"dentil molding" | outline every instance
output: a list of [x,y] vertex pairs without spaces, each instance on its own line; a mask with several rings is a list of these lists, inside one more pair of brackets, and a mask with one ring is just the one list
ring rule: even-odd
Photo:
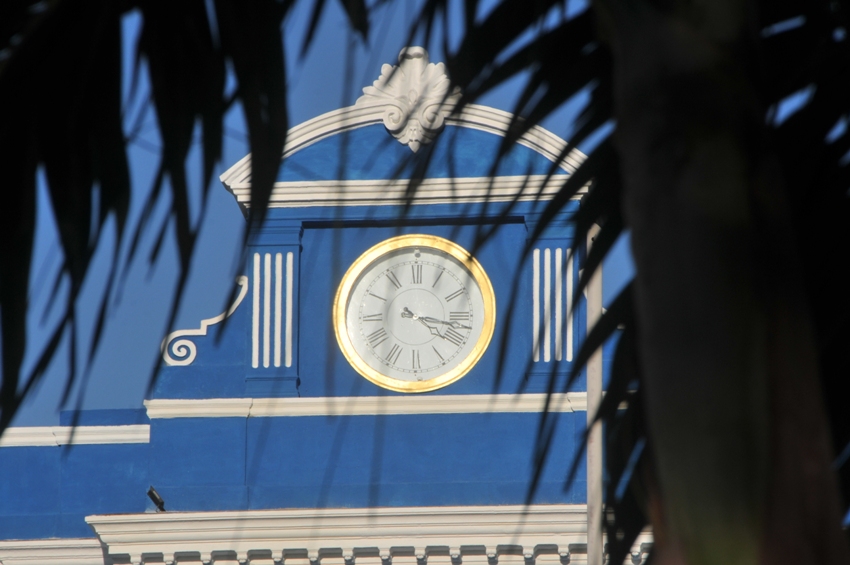
[[[559,565],[586,563],[586,505],[500,506],[294,509],[217,512],[178,512],[90,516],[86,518],[110,556],[126,555],[131,563],[156,562],[228,563],[315,565]],[[651,538],[644,533],[634,547],[640,564]]]

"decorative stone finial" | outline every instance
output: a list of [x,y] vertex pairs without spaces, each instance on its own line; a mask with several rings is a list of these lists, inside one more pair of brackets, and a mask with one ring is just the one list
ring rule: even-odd
[[443,63],[430,63],[427,51],[421,47],[407,47],[400,52],[398,66],[382,65],[381,75],[372,85],[363,89],[364,94],[356,101],[355,105],[384,103],[386,107],[383,116],[383,122],[388,131],[401,143],[407,145],[415,152],[424,144],[430,143],[442,129],[445,120],[460,97],[460,90],[456,87],[449,93],[451,86]]

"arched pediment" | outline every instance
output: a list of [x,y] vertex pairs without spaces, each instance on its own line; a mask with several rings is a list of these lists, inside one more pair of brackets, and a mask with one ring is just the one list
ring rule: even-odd
[[[442,66],[427,62],[427,53],[416,47],[401,51],[399,67],[384,66],[381,77],[368,87],[355,105],[326,113],[292,128],[288,133],[282,163],[271,199],[270,207],[360,204],[392,204],[404,198],[409,179],[413,177],[424,179],[417,198],[425,202],[477,201],[487,197],[497,200],[512,198],[521,190],[521,199],[547,198],[561,186],[564,175],[570,174],[586,156],[574,149],[555,166],[566,145],[565,140],[536,125],[523,135],[493,169],[493,164],[513,118],[512,114],[490,107],[472,104],[455,113],[450,109],[457,96],[443,97],[447,88]],[[244,208],[250,204],[251,158],[249,154],[225,172],[220,179]],[[396,126],[399,120],[410,127]],[[410,76],[422,76],[418,83]],[[409,90],[409,98],[400,95]]]

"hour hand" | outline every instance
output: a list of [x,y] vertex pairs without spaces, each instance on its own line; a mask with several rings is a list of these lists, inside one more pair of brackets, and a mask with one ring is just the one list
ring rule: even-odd
[[443,335],[439,332],[438,328],[431,325],[431,324],[441,322],[435,319],[416,315],[405,306],[401,313],[401,317],[417,320],[427,327],[432,335],[445,339]]

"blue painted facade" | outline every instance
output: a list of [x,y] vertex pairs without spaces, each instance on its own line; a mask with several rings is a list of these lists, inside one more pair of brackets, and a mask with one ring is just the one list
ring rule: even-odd
[[0,538],[5,539],[32,539],[58,537],[92,537],[92,532],[84,520],[86,515],[121,512],[125,513],[144,512],[149,504],[145,496],[149,483],[149,444],[115,444],[111,445],[97,445],[0,447]]
[[[526,502],[539,413],[414,414],[277,417],[190,417],[148,420],[143,411],[95,411],[63,416],[62,426],[150,425],[150,443],[0,447],[0,538],[92,537],[85,515],[153,511],[144,492],[154,484],[169,511],[289,508],[517,504]],[[441,235],[472,251],[491,279],[496,296],[497,322],[494,337],[481,361],[462,379],[430,395],[510,394],[545,391],[550,374],[563,380],[573,364],[568,360],[532,363],[532,268],[520,255],[546,203],[520,202],[508,208],[507,203],[278,208],[270,209],[267,222],[252,238],[244,273],[249,283],[246,295],[226,322],[211,326],[207,334],[190,338],[197,348],[195,360],[187,366],[162,366],[152,399],[304,398],[400,396],[360,377],[348,364],[337,346],[331,321],[332,301],[343,274],[353,261],[374,244],[402,233]],[[387,134],[382,126],[373,125],[328,137],[293,154],[282,164],[280,182],[406,178],[419,158]],[[255,284],[261,301],[266,297],[265,261],[285,260],[292,253],[292,306],[290,314],[293,326],[291,363],[262,360],[265,343],[257,343],[253,305]],[[433,148],[426,177],[486,177],[502,137],[474,129],[448,127]],[[585,411],[558,415],[556,445],[549,456],[534,503],[583,503],[585,498],[584,468],[567,492],[563,483],[585,426]],[[527,147],[516,145],[495,175],[548,174],[553,163]],[[579,249],[565,220],[579,206],[576,201],[560,216],[540,243],[543,249]],[[573,320],[572,347],[576,353],[585,329],[585,306],[579,303]],[[494,228],[492,236],[480,245],[480,236]],[[252,268],[255,255],[261,274],[258,278]],[[585,390],[583,376],[572,390]],[[561,289],[561,302],[567,302],[567,285]],[[578,266],[572,271],[573,283],[578,282]]]

